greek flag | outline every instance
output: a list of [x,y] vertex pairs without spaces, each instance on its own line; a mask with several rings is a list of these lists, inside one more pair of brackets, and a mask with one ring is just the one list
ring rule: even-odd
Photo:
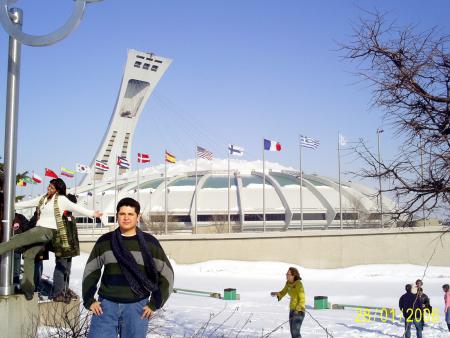
[[306,136],[300,135],[300,145],[303,147],[315,149],[319,146],[320,143],[319,140],[314,139]]
[[229,152],[230,155],[239,156],[239,157],[243,156],[244,152],[244,148],[240,147],[235,145],[229,144],[228,148]]

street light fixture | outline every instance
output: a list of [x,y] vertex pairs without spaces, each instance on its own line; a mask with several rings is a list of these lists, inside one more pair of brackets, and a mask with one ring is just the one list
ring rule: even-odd
[[[11,234],[11,229],[10,224],[14,217],[15,186],[17,147],[17,136],[19,93],[20,72],[21,58],[21,45],[24,44],[31,46],[46,46],[54,44],[68,36],[79,24],[81,20],[85,9],[86,3],[102,1],[100,0],[75,0],[73,12],[65,24],[57,30],[51,33],[44,35],[34,35],[28,34],[22,31],[23,12],[20,8],[10,8],[10,5],[16,2],[16,0],[0,0],[0,23],[9,36],[8,65],[5,123],[5,141],[4,145],[5,169],[4,185],[3,188],[4,193],[3,232],[3,242],[9,241]],[[0,296],[7,296],[13,294],[12,277],[12,253],[8,252],[2,256],[2,260],[0,266]]]

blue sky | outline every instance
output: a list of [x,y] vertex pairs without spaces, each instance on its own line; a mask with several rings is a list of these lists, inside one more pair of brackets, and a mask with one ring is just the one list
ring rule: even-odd
[[[382,152],[385,158],[393,156],[399,145],[389,127],[382,122],[382,111],[370,107],[371,92],[367,83],[362,83],[353,75],[356,65],[343,60],[337,42],[348,42],[352,33],[352,25],[364,14],[361,9],[389,12],[389,17],[400,25],[415,24],[419,31],[438,26],[442,32],[449,33],[450,2],[445,0],[415,1],[342,1],[184,0],[106,0],[88,6],[82,24],[66,39],[55,45],[41,48],[22,46],[22,58],[18,150],[18,171],[33,170],[41,174],[46,166],[58,171],[60,166],[74,168],[76,162],[90,163],[107,127],[119,88],[128,48],[149,51],[174,60],[143,111],[134,139],[133,152],[150,152],[154,164],[161,163],[164,149],[168,149],[181,160],[194,157],[194,148],[197,143],[214,152],[216,157],[225,158],[228,143],[241,144],[247,151],[247,160],[262,159],[262,138],[280,141],[283,147],[282,153],[268,153],[265,159],[298,168],[298,135],[302,134],[319,139],[321,144],[317,151],[304,150],[303,169],[308,172],[337,177],[337,134],[339,129],[351,142],[363,137],[376,146],[376,127],[383,127]],[[24,9],[24,31],[39,34],[50,32],[63,23],[71,11],[72,0],[18,0],[16,5]],[[5,104],[8,36],[0,29],[0,106],[4,110]],[[350,155],[343,155],[343,171],[357,170],[359,163]],[[4,112],[0,121],[0,128],[4,131]]]

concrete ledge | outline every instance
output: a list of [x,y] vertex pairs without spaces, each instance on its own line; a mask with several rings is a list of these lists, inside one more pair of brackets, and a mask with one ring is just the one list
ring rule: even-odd
[[[256,233],[158,235],[157,237],[169,257],[182,264],[196,263],[211,260],[275,261],[287,262],[310,268],[339,268],[357,265],[372,264],[410,264],[425,265],[432,256],[430,264],[437,266],[450,266],[450,233],[447,228],[430,226],[417,228],[358,229],[344,230],[314,230]],[[80,236],[81,251],[90,253],[97,237]]]
[[0,320],[1,326],[0,333],[0,337],[5,338],[17,337],[26,338],[36,337],[37,329],[39,325],[39,314],[37,296],[35,296],[31,301],[27,301],[23,295],[12,295],[8,296],[0,296]]

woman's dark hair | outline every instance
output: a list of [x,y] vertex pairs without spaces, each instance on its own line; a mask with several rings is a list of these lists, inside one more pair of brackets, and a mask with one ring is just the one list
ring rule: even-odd
[[442,287],[444,290],[449,291],[449,284],[444,284]]
[[300,276],[299,272],[296,268],[292,267],[288,267],[290,268],[288,269],[290,273],[294,276],[294,281],[301,280],[303,279]]
[[77,202],[77,197],[75,195],[71,194],[67,194],[66,196],[69,201],[71,201],[71,202],[76,204]]
[[132,198],[127,197],[120,200],[117,205],[116,212],[119,213],[120,208],[124,206],[126,206],[134,208],[137,215],[141,214],[140,213],[140,206],[139,202],[138,202]]
[[59,178],[55,178],[57,179],[52,179],[49,183],[53,185],[60,196],[61,195],[66,196],[66,186],[65,182],[61,179]]

